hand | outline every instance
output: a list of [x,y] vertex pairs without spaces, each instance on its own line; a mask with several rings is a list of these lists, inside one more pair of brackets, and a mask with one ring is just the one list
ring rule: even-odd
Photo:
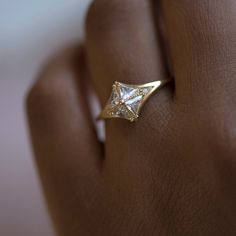
[[[161,6],[154,7],[149,0],[95,0],[88,14],[86,26],[87,31],[86,44],[86,63],[82,55],[77,60],[79,70],[74,70],[71,51],[59,57],[49,65],[34,86],[28,97],[28,114],[36,160],[50,211],[59,235],[69,236],[86,235],[120,235],[124,236],[139,235],[202,235],[236,235],[236,81],[236,4],[234,0],[200,0],[196,1],[180,0],[162,0]],[[169,74],[173,74],[174,80],[172,84],[168,84],[148,100],[137,123],[132,123],[119,119],[106,121],[106,139],[103,145],[97,138],[93,121],[89,110],[87,86],[89,76],[103,107],[110,94],[112,85],[115,80],[131,84],[140,84],[166,78]],[[158,37],[161,19],[163,23],[162,37]],[[172,65],[168,67],[166,61],[170,61]],[[164,47],[161,38],[165,38]]]

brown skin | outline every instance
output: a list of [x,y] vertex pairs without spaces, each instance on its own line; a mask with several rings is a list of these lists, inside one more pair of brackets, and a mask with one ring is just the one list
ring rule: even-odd
[[[73,66],[71,52],[62,55],[51,63],[33,87],[29,94],[27,103],[29,120],[36,159],[49,207],[58,235],[65,236],[90,235],[106,236],[115,235],[129,236],[160,235],[200,235],[236,235],[236,13],[236,0],[161,0],[161,10],[166,33],[165,38],[169,54],[163,55],[163,46],[158,33],[157,8],[147,0],[95,0],[88,14],[86,26],[87,31],[86,46],[88,72],[86,73],[83,55],[77,60],[79,71],[75,71]],[[106,125],[106,139],[103,145],[98,141],[86,98],[88,95],[85,90],[89,76],[103,106],[110,93],[111,86],[115,80],[132,84],[144,83],[165,78],[171,73],[174,77],[174,82],[166,86],[158,93],[152,96],[144,108],[138,122],[132,124],[124,120],[107,120]],[[170,58],[172,71],[166,71],[165,57]]]

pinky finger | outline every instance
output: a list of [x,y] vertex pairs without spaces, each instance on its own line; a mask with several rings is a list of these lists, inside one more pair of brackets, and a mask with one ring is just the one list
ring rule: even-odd
[[[85,70],[83,54],[80,54],[79,61],[79,71],[74,70],[73,55],[75,50],[71,50],[59,56],[49,64],[29,93],[27,100],[27,108],[29,123],[37,165],[48,202],[48,204],[56,224],[66,235],[71,235],[71,232],[64,232],[64,229],[74,228],[74,225],[78,226],[80,221],[84,220],[79,214],[79,210],[83,211],[83,202],[94,195],[92,192],[95,188],[99,179],[99,167],[102,159],[101,154],[101,145],[97,138],[84,91],[84,83],[87,76]],[[72,227],[67,226],[72,224]]]

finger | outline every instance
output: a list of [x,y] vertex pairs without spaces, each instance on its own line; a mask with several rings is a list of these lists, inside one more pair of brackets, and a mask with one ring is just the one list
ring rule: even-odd
[[[115,81],[123,82],[129,84],[141,84],[153,81],[166,79],[167,75],[166,66],[163,60],[162,53],[154,19],[151,0],[95,0],[89,11],[87,19],[87,45],[88,59],[93,82],[95,86],[101,102],[103,106],[111,93],[112,85]],[[135,168],[138,158],[141,162],[143,158],[140,150],[143,143],[153,134],[154,130],[162,130],[167,124],[171,113],[172,95],[172,91],[168,85],[160,91],[151,97],[143,108],[142,112],[137,123],[133,124],[120,119],[106,121],[106,144],[105,142],[106,160],[103,164],[103,173],[107,173],[108,178],[112,176],[111,172],[115,174],[119,173],[125,173],[120,169],[128,167]]]
[[[82,70],[84,66],[82,57],[80,57],[79,65],[81,70],[79,75],[77,76],[73,67],[73,57],[70,51],[59,56],[48,66],[30,92],[27,101],[28,114],[31,133],[37,163],[50,208],[59,229],[63,231],[63,227],[70,225],[72,230],[85,220],[80,218],[77,209],[82,210],[85,206],[82,204],[83,200],[89,201],[89,198],[94,198],[92,191],[93,191],[99,179],[99,168],[101,160],[101,146],[97,139],[93,124],[85,98],[83,82],[86,76]],[[64,235],[73,235],[68,232]]]
[[[219,92],[223,95],[223,89],[232,87],[232,83],[236,83],[235,76],[236,69],[235,65],[236,45],[236,2],[233,0],[226,1],[216,0],[203,0],[195,1],[181,0],[177,1],[173,0],[162,0],[165,23],[168,34],[168,39],[171,50],[171,56],[173,61],[176,84],[176,92],[179,97],[183,95],[183,98],[191,98],[201,102],[203,98],[211,96],[215,98],[219,97]],[[212,98],[208,100],[213,100]]]
[[164,64],[161,50],[153,15],[151,1],[147,0],[145,1],[107,0],[95,0],[89,11],[87,19],[87,49],[92,77],[100,98],[104,105],[111,91],[111,87],[114,81],[118,81],[130,84],[140,84],[150,82],[156,80],[161,80],[166,78],[166,68]]

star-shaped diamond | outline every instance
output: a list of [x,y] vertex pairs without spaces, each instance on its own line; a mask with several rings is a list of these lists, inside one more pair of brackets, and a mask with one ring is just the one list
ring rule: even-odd
[[132,122],[137,120],[139,116],[140,111],[146,100],[161,84],[161,81],[156,81],[147,84],[141,85],[132,85],[124,84],[119,82],[115,82],[112,88],[112,92],[107,104],[106,105],[100,116],[101,117],[105,119],[108,118],[121,118],[129,120]]

